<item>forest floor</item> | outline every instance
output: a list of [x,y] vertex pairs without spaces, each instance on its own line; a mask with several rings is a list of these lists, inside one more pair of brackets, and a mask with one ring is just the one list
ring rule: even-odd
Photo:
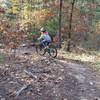
[[[51,58],[47,55],[43,57],[44,56],[40,56],[34,52],[33,48],[28,49],[26,48],[22,49],[22,47],[19,51],[18,49],[14,58],[14,55],[10,52],[5,51],[7,50],[1,49],[0,50],[0,96],[0,100],[100,100],[100,76],[99,71],[97,71],[100,64],[99,56],[86,55],[82,54],[81,55],[70,53],[66,53],[59,50],[58,57],[55,59]],[[98,66],[95,70],[92,66],[97,64]]]

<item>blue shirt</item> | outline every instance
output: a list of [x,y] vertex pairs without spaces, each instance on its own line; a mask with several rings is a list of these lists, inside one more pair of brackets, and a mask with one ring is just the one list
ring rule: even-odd
[[42,34],[38,40],[41,40],[51,42],[51,36],[50,38],[49,34]]

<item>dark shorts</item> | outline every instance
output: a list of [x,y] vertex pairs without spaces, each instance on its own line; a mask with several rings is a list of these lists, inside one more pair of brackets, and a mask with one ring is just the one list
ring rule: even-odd
[[49,45],[51,42],[52,41],[41,41],[40,46],[44,47]]

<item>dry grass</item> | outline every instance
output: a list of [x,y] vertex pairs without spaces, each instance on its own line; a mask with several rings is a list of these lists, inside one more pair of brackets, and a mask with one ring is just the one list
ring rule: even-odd
[[94,67],[94,70],[100,71],[100,52],[92,51],[89,53],[77,53],[73,52],[75,53],[71,52],[71,53],[63,51],[64,50],[59,50],[59,55],[57,56],[61,56],[63,58],[71,60],[75,60],[76,62],[76,60],[81,62],[88,63],[90,64],[93,69]]

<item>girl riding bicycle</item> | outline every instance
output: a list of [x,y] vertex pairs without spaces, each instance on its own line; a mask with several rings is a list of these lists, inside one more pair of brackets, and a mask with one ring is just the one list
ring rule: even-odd
[[[41,35],[38,39],[40,42],[40,43],[36,48],[37,53],[39,53],[41,55],[45,55],[47,51],[48,54],[49,53],[50,56],[54,58],[57,56],[57,48],[49,43],[53,42],[52,41],[51,37],[50,36],[47,31],[43,28],[40,29]],[[50,45],[49,46],[49,44],[50,44]]]
[[50,36],[47,31],[43,28],[40,29],[41,35],[38,39],[40,42],[40,46],[45,47],[45,46],[50,45],[48,44],[52,42],[52,41]]

